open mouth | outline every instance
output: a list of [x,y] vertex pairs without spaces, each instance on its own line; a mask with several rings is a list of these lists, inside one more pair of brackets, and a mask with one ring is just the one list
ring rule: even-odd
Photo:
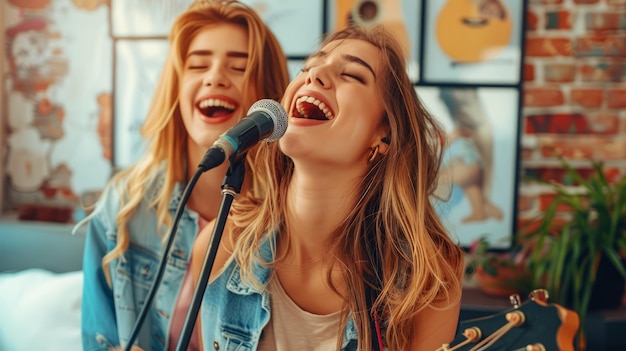
[[334,114],[332,112],[323,102],[313,97],[309,96],[300,96],[296,101],[296,110],[294,113],[295,117],[311,119],[322,120],[330,120],[334,118]]
[[236,109],[236,105],[220,99],[215,99],[211,98],[209,99],[203,100],[198,103],[197,107],[201,112],[204,115],[210,118],[222,117],[233,113]]

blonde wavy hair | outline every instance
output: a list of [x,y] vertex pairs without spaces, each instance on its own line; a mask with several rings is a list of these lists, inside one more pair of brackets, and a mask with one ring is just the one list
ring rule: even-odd
[[[257,100],[266,98],[280,100],[289,81],[286,58],[275,36],[258,15],[249,7],[236,1],[204,1],[195,2],[174,21],[169,36],[170,48],[148,112],[141,129],[141,134],[148,142],[147,151],[137,163],[115,175],[109,184],[113,184],[123,196],[116,219],[118,234],[115,248],[103,257],[102,264],[106,275],[110,280],[108,265],[127,250],[130,240],[127,225],[137,207],[146,195],[146,186],[157,177],[163,177],[163,185],[155,195],[149,199],[150,205],[156,208],[159,229],[171,226],[172,219],[168,210],[171,194],[176,183],[186,181],[186,168],[187,132],[183,124],[180,112],[178,95],[181,75],[189,45],[196,34],[206,27],[225,23],[239,25],[248,31],[248,61],[245,73],[245,85],[243,91],[248,93],[250,85],[254,90],[252,96],[244,96],[244,106],[249,106]],[[254,154],[255,150],[249,150],[248,155]],[[247,189],[257,188],[248,184]],[[252,173],[245,179],[252,179]]]
[[[414,316],[428,306],[442,309],[460,301],[463,250],[449,237],[431,202],[437,183],[441,162],[444,134],[436,120],[426,111],[406,73],[405,61],[400,44],[380,26],[368,28],[353,27],[328,35],[321,47],[332,41],[348,39],[364,40],[379,48],[384,61],[384,70],[377,85],[379,98],[383,105],[386,122],[390,130],[390,143],[388,153],[370,163],[370,169],[360,184],[361,199],[345,221],[339,226],[326,244],[328,251],[338,258],[337,266],[342,270],[348,288],[342,320],[344,328],[350,315],[354,319],[359,337],[359,350],[371,350],[369,322],[366,288],[377,292],[373,307],[380,314],[386,330],[385,337],[391,350],[407,350],[410,344]],[[251,198],[234,205],[237,241],[234,254],[242,267],[242,278],[254,282],[251,268],[254,262],[262,262],[257,251],[260,242],[268,233],[277,232],[279,241],[288,225],[285,204],[294,166],[292,161],[282,153],[276,143],[263,146],[255,160],[256,174],[267,190],[265,198]],[[333,287],[329,269],[328,281]],[[280,261],[282,257],[276,257],[274,262]]]

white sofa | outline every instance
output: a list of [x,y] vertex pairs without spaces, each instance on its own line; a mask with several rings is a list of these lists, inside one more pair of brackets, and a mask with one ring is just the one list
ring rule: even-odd
[[80,331],[80,309],[82,290],[82,256],[84,241],[84,231],[72,236],[71,232],[72,226],[52,223],[25,222],[9,219],[2,219],[0,226],[0,350],[22,351],[39,350],[56,351],[81,350]]

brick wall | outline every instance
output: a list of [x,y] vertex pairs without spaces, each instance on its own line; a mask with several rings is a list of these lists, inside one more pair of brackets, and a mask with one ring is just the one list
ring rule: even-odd
[[[564,172],[560,165],[559,156],[563,157],[583,173],[590,172],[590,159],[603,160],[608,171],[626,175],[626,0],[529,0],[527,11],[527,31],[524,76],[520,158],[521,176],[531,175],[563,183]],[[519,187],[518,208],[519,221],[523,221],[539,213],[547,207],[553,195],[544,187],[522,180]]]

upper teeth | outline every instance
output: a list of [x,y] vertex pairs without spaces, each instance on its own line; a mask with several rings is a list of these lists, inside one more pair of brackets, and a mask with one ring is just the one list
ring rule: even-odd
[[310,103],[318,107],[324,114],[326,118],[330,120],[334,117],[329,108],[321,101],[313,97],[307,96],[301,96],[296,101],[296,107],[299,113],[306,116],[305,110],[301,104],[305,102]]
[[214,107],[222,107],[227,109],[234,110],[235,106],[234,105],[223,100],[210,98],[202,101],[199,103],[199,107],[203,109],[205,108]]

